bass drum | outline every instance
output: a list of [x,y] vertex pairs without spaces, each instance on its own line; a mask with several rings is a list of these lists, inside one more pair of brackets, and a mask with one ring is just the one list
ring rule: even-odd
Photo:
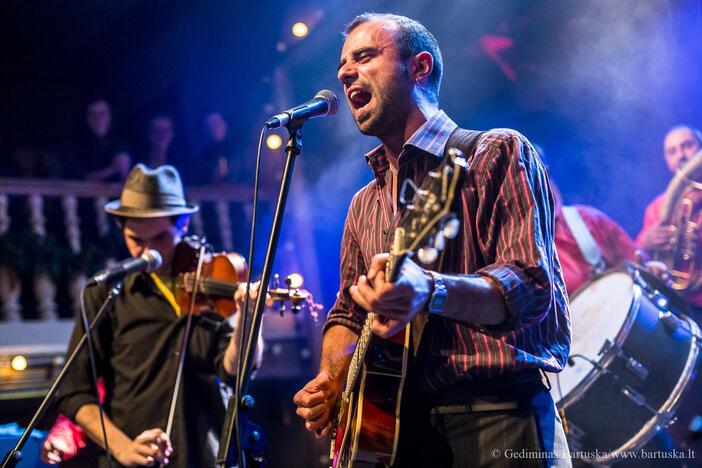
[[639,450],[662,427],[673,423],[676,410],[694,380],[698,362],[700,332],[697,324],[684,313],[682,303],[670,300],[668,296],[644,279],[641,270],[633,266],[626,269],[606,272],[580,289],[571,300],[571,316],[573,333],[570,358],[562,373],[550,375],[553,398],[565,419],[570,451],[580,451],[593,457],[585,460],[591,463],[606,464],[616,461],[616,452]]

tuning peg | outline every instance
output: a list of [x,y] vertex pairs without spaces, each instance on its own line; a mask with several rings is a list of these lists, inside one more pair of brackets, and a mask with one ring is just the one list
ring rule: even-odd
[[447,238],[447,239],[451,239],[455,238],[458,234],[460,226],[460,222],[455,216],[446,222],[443,229],[443,236]]
[[443,231],[438,231],[435,236],[433,246],[434,244],[434,248],[438,251],[442,251],[444,249],[445,245],[445,238],[442,232]]
[[428,265],[433,263],[437,259],[438,255],[438,250],[433,247],[428,247],[426,248],[420,248],[417,253],[417,256],[421,263]]

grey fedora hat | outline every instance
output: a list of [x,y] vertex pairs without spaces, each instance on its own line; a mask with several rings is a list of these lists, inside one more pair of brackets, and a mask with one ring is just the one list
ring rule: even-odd
[[130,171],[124,186],[119,200],[114,200],[106,204],[104,208],[106,212],[118,216],[138,218],[151,218],[194,213],[200,208],[196,205],[190,205],[186,202],[180,176],[176,168],[170,165],[161,166],[155,169],[151,169],[142,164],[138,164]]

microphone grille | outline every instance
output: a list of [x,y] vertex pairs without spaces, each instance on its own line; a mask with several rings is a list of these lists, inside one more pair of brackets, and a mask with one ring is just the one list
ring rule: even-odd
[[148,265],[147,272],[152,272],[160,268],[163,262],[162,255],[156,250],[150,249],[143,253],[141,258],[146,261]]
[[333,91],[327,90],[320,90],[315,96],[315,98],[320,98],[325,100],[328,104],[328,111],[323,115],[327,116],[331,116],[335,115],[338,110],[339,104],[339,100],[337,96]]

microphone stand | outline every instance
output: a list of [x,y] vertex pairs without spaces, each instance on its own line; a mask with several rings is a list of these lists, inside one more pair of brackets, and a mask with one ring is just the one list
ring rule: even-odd
[[1,468],[14,468],[22,458],[21,450],[29,438],[33,429],[44,414],[49,404],[63,381],[64,378],[73,365],[77,357],[87,342],[87,335],[93,331],[99,324],[103,318],[106,312],[111,306],[120,293],[121,287],[121,282],[112,287],[107,297],[98,311],[87,332],[83,335],[54,382],[48,391],[42,402],[14,448],[7,453],[2,463]]
[[[265,258],[254,311],[244,353],[239,353],[240,359],[243,355],[243,373],[238,380],[241,384],[239,389],[240,401],[235,401],[235,395],[230,398],[221,435],[217,460],[217,467],[227,468],[238,463],[240,467],[246,468],[250,460],[258,466],[263,466],[263,448],[264,438],[259,429],[251,427],[241,414],[254,407],[254,400],[247,392],[250,383],[257,339],[261,326],[268,286],[270,281],[285,208],[296,157],[301,153],[301,125],[288,129],[289,135],[285,151],[287,155]],[[236,447],[236,441],[232,441],[237,425],[242,438],[240,447]],[[240,461],[239,457],[243,451],[245,459]],[[250,444],[254,445],[252,451]]]

